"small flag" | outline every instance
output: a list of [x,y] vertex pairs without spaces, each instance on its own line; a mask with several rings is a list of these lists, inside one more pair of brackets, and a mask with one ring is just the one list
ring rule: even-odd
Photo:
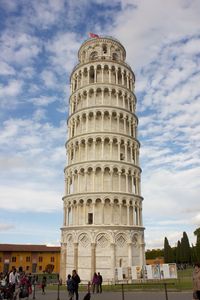
[[99,35],[95,34],[90,32],[89,35],[90,38],[99,38]]

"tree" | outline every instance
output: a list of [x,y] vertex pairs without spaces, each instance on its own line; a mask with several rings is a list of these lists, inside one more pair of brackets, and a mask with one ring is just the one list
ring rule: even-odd
[[183,263],[191,263],[191,250],[188,237],[186,233],[187,232],[183,232],[183,236],[181,240],[180,257],[180,261]]
[[194,265],[198,260],[197,257],[196,248],[192,243],[191,254],[191,261]]
[[199,263],[200,261],[200,228],[198,228],[194,231],[194,235],[197,237],[195,251],[196,249],[196,256]]
[[181,260],[181,243],[182,242],[178,241],[176,251],[176,263],[179,264],[180,264]]
[[174,262],[174,256],[173,251],[170,245],[169,244],[168,240],[165,236],[164,243],[164,259],[165,263],[169,263]]
[[146,253],[146,259],[154,259],[159,257],[163,257],[163,249],[154,249],[150,250],[147,250]]

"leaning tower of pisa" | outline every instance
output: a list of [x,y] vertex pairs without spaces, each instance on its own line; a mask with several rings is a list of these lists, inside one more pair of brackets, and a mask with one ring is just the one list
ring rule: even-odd
[[71,90],[71,95],[69,99],[68,136],[66,147],[68,162],[64,171],[65,175],[65,193],[63,200],[64,223],[61,229],[61,277],[64,281],[67,274],[76,268],[83,282],[91,279],[95,270],[103,275],[104,281],[109,280],[115,281],[116,268],[122,267],[125,273],[132,266],[144,265],[144,228],[142,222],[142,199],[140,186],[141,170],[139,163],[139,150],[140,146],[137,136],[138,119],[135,113],[136,99],[134,92],[135,76],[129,65],[125,62],[126,56],[126,50],[119,41],[111,37],[100,37],[86,40],[81,46],[78,52],[78,63],[73,70],[70,78]]

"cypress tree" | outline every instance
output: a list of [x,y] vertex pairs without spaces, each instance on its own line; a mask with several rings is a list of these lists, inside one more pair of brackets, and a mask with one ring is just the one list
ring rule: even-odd
[[174,262],[174,256],[173,251],[170,245],[169,244],[168,240],[165,236],[164,243],[164,259],[165,263],[169,263]]
[[191,261],[193,264],[197,262],[198,261],[196,252],[196,248],[192,243],[191,254]]
[[181,263],[181,243],[179,240],[177,244],[176,255],[176,263],[179,264]]
[[191,263],[191,250],[188,237],[186,233],[187,232],[183,232],[183,236],[181,240],[181,262],[184,263]]
[[196,243],[196,248],[195,246],[196,251],[197,261],[200,262],[200,228],[197,228],[194,232],[194,236],[195,234],[197,238]]

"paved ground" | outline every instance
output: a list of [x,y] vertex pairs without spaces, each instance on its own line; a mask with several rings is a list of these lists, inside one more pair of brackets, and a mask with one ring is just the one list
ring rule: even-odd
[[[125,292],[124,295],[124,299],[123,298],[121,293],[117,292],[105,292],[101,294],[92,294],[91,299],[92,300],[166,300],[167,299],[165,295],[164,291],[162,292]],[[41,291],[37,291],[35,297],[36,300],[66,300],[68,299],[67,294],[68,293],[64,291],[60,291],[60,293],[59,298],[57,291],[50,291],[48,290],[45,295],[41,295]],[[168,300],[191,300],[192,298],[192,292],[168,292]],[[79,300],[83,300],[85,293],[81,292],[79,294]],[[30,295],[29,300],[33,299],[33,295]]]

